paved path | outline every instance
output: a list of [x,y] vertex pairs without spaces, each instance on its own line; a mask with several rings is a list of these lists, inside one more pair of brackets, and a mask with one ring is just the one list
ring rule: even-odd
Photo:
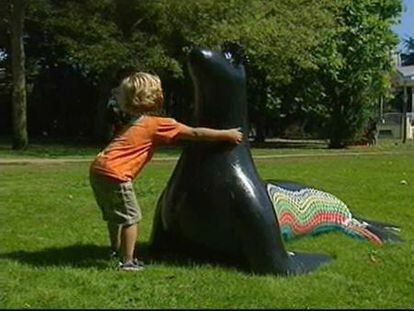
[[[414,155],[413,151],[383,151],[361,152],[357,152],[337,151],[339,152],[319,153],[306,153],[284,154],[258,155],[253,156],[254,159],[267,159],[290,158],[304,158],[327,157],[357,156],[365,156],[388,155],[397,155],[410,154]],[[0,165],[5,164],[42,164],[65,163],[82,163],[91,162],[93,158],[0,158]],[[155,157],[151,160],[154,162],[177,161],[179,157],[178,156],[174,157]]]

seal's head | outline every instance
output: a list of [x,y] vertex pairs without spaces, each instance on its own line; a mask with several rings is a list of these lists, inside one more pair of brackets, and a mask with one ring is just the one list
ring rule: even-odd
[[243,63],[244,59],[241,54],[240,49],[236,50],[236,45],[228,43],[223,46],[223,51],[215,51],[199,48],[193,48],[189,54],[188,63],[189,69],[195,88],[195,116],[198,126],[206,126],[210,127],[223,128],[244,126],[246,119],[246,80],[245,71]]

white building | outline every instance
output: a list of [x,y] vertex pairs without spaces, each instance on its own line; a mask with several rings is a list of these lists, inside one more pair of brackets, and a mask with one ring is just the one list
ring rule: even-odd
[[404,92],[403,101],[403,109],[402,113],[387,113],[383,115],[383,119],[378,128],[380,137],[385,137],[402,138],[403,142],[407,139],[414,139],[414,66],[402,66],[398,54],[394,59],[396,66],[396,75],[392,81],[394,88],[402,88]]

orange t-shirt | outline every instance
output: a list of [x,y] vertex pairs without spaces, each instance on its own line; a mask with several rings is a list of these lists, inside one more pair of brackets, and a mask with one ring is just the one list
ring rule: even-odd
[[156,117],[150,116],[144,116],[137,120],[128,128],[114,139],[103,151],[98,154],[90,168],[95,172],[113,178],[122,182],[133,180],[139,173],[147,162],[151,159],[155,148],[160,145],[171,143],[185,126],[171,118]]

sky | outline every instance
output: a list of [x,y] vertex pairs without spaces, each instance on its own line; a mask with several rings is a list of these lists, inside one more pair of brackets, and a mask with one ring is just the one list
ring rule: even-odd
[[403,40],[407,38],[408,37],[414,37],[414,0],[403,0],[404,4],[404,9],[401,16],[401,20],[399,24],[394,25],[392,28],[395,33],[399,36],[400,40],[399,49],[403,49]]

